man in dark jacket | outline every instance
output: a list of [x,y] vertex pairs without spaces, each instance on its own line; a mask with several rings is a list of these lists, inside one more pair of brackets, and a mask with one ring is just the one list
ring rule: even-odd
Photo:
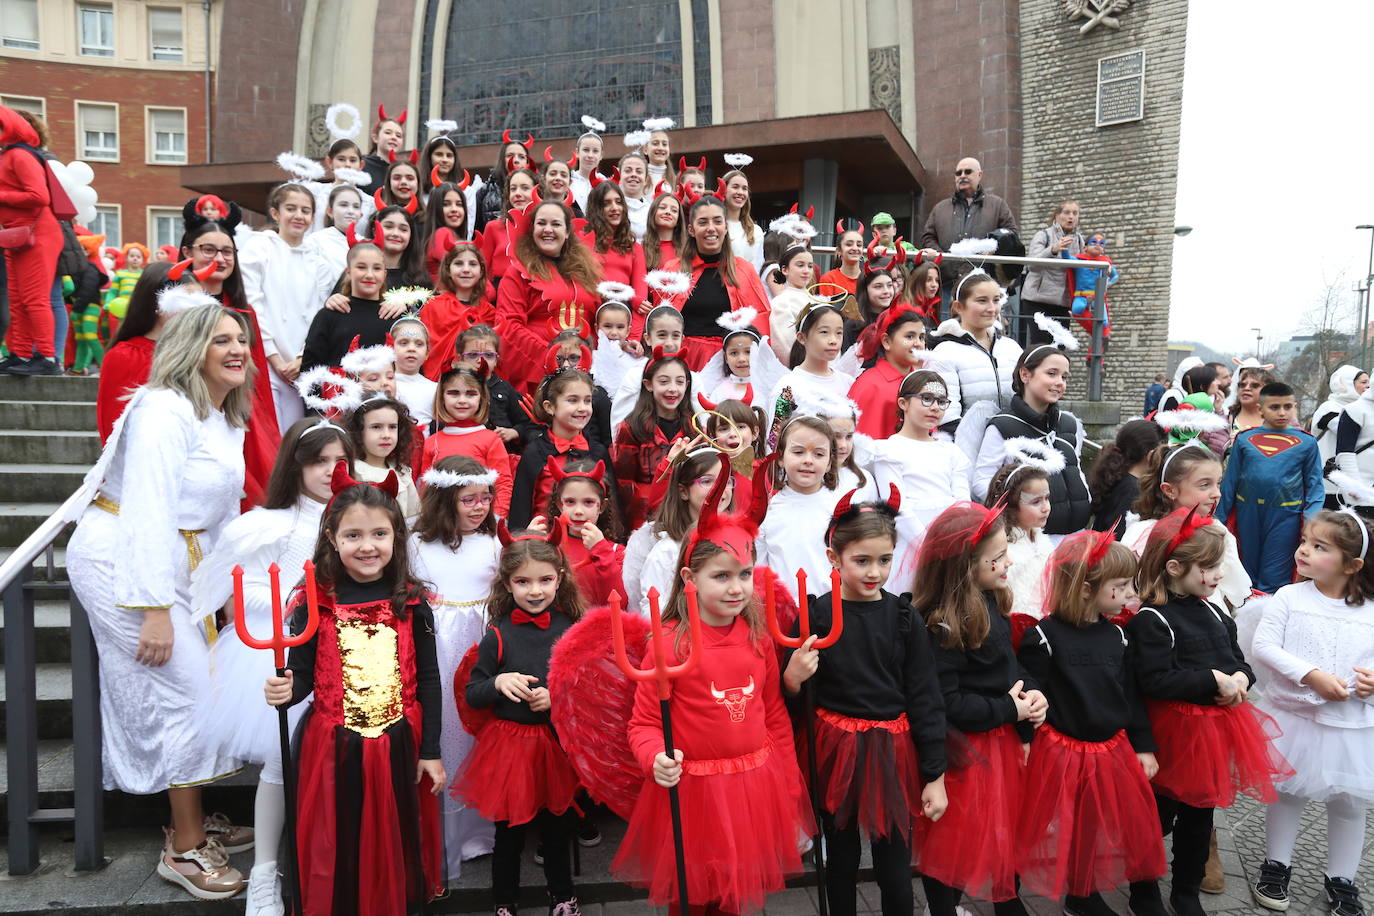
[[[963,158],[956,165],[954,193],[950,198],[938,201],[930,212],[921,237],[921,244],[927,258],[946,251],[957,241],[970,238],[985,238],[998,228],[1017,230],[1016,220],[1008,204],[1001,198],[984,190],[981,185],[983,172],[979,162],[972,158]],[[947,261],[941,264],[942,284],[948,289],[969,267],[963,262]]]

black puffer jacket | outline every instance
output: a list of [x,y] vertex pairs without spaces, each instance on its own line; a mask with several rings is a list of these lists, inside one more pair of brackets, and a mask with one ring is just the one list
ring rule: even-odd
[[1044,413],[1037,413],[1018,395],[1014,395],[1008,409],[995,415],[989,422],[988,433],[995,429],[1004,441],[1018,437],[1037,439],[1053,447],[1064,457],[1065,468],[1049,477],[1051,513],[1044,529],[1046,533],[1060,535],[1076,532],[1087,527],[1091,514],[1091,496],[1078,459],[1079,427],[1077,418],[1053,405]]

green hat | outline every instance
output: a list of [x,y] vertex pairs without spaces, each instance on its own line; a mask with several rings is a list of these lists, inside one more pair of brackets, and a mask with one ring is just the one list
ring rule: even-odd
[[871,226],[876,227],[886,225],[895,225],[895,220],[892,215],[884,211],[880,211],[874,215],[871,221]]

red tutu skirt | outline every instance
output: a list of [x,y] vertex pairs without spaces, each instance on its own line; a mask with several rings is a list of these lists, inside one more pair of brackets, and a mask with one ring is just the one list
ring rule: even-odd
[[[917,755],[905,713],[894,720],[884,721],[851,718],[819,707],[816,711],[816,750],[820,800],[825,810],[834,816],[837,826],[844,828],[857,821],[859,827],[874,839],[898,834],[909,844],[912,820],[921,812],[921,784]],[[799,757],[805,761],[804,733],[798,729]]]
[[1011,724],[987,732],[963,734],[969,745],[965,766],[946,770],[945,785],[949,803],[947,811],[938,822],[918,817],[914,845],[916,865],[922,874],[980,899],[996,902],[1015,898],[1017,863],[1020,857],[1016,842],[1017,820],[1022,804],[1023,751],[1021,741]]
[[[687,868],[689,903],[696,905],[712,902],[730,913],[746,913],[761,908],[766,895],[784,889],[786,876],[802,873],[800,847],[814,830],[808,802],[791,748],[778,752],[769,746],[739,758],[685,761],[679,790]],[[610,869],[622,881],[648,889],[651,903],[661,905],[677,899],[677,878],[668,792],[649,778],[641,790],[625,836]]]
[[480,812],[482,818],[517,825],[529,822],[543,809],[560,815],[573,806],[580,781],[550,726],[525,724],[494,718],[482,730],[460,773],[453,779],[450,794]]
[[1159,815],[1151,786],[1123,731],[1105,742],[1090,742],[1073,739],[1047,725],[1041,725],[1032,744],[1025,780],[1026,789],[1018,836],[1019,874],[1026,889],[1054,900],[1064,895],[1085,896],[1130,882],[1156,879],[1166,871],[1162,836],[1154,827]]
[[721,337],[706,337],[688,336],[683,338],[683,343],[678,355],[682,357],[692,371],[699,372],[713,356],[717,354],[722,348],[723,341]]
[[1267,804],[1276,800],[1275,784],[1293,776],[1293,770],[1271,742],[1281,733],[1273,719],[1248,702],[1234,707],[1206,706],[1178,701],[1149,701],[1148,705],[1160,768],[1152,782],[1157,793],[1197,808],[1223,808],[1231,805],[1239,791]]

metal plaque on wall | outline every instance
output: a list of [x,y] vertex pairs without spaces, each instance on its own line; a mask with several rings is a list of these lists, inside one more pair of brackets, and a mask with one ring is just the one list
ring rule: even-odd
[[1121,54],[1100,58],[1098,64],[1095,123],[1097,127],[1109,126],[1143,119],[1144,101],[1145,50],[1138,50]]

